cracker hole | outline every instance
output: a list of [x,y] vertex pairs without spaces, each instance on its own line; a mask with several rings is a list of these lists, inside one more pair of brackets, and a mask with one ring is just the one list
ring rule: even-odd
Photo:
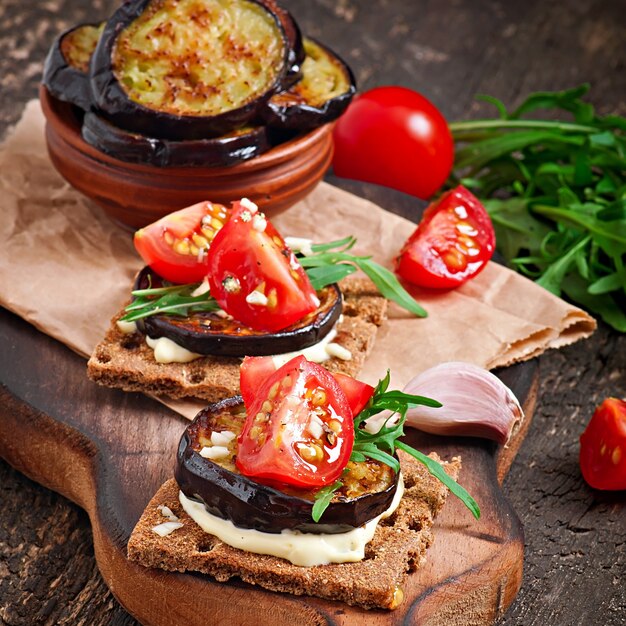
[[211,552],[214,548],[215,547],[215,543],[214,541],[206,540],[202,540],[204,541],[200,541],[196,547],[196,551],[200,553],[207,553]]
[[134,336],[129,336],[122,339],[121,344],[122,348],[129,350],[134,350],[138,349],[141,343],[141,338]]
[[417,532],[421,532],[423,528],[423,525],[421,520],[414,520],[409,523],[409,529],[412,531]]
[[103,352],[98,354],[97,355],[96,357],[99,363],[104,364],[109,363],[111,360],[111,356],[108,352]]
[[405,490],[410,489],[416,485],[416,481],[415,477],[411,476],[404,476],[404,484]]
[[390,516],[388,517],[381,520],[380,519],[379,525],[385,527],[394,526],[396,522],[398,517],[397,512],[395,512]]
[[204,372],[200,371],[196,371],[192,372],[189,372],[186,377],[189,384],[200,384],[205,380],[205,376]]

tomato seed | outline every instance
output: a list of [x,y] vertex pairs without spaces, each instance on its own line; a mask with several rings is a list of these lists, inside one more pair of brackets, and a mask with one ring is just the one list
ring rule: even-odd
[[271,413],[273,406],[272,402],[268,400],[266,400],[263,404],[261,408],[261,410],[265,413]]
[[313,394],[312,401],[313,406],[321,406],[327,403],[327,397],[325,391],[321,389],[316,389]]
[[341,423],[336,420],[330,420],[327,425],[335,434],[339,433],[341,429]]
[[285,388],[286,388],[290,387],[292,383],[292,379],[290,375],[288,375],[282,380],[281,385]]
[[186,238],[175,242],[173,246],[175,252],[182,255],[188,255],[190,251],[189,248],[189,242]]
[[273,400],[276,396],[278,392],[280,387],[280,383],[276,382],[270,389],[269,394],[269,400]]
[[620,463],[622,454],[621,449],[618,445],[613,451],[611,458],[613,464],[617,465]]
[[277,307],[277,292],[275,288],[272,288],[269,292],[268,297],[268,301],[267,305],[268,307],[273,309]]

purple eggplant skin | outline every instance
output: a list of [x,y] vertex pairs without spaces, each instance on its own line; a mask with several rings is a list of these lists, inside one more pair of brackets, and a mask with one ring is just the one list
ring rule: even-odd
[[263,126],[248,127],[244,130],[232,132],[216,138],[178,141],[149,137],[119,128],[93,111],[85,114],[81,132],[83,139],[90,145],[104,153],[125,162],[145,164],[163,168],[172,167],[228,167],[260,155],[272,147],[267,127]]
[[101,24],[82,24],[68,29],[55,39],[50,48],[44,64],[42,83],[48,90],[51,95],[58,99],[74,105],[86,112],[92,108],[92,99],[88,73],[72,65],[62,52],[62,43],[64,38],[80,28],[89,27],[98,28]]
[[[264,356],[287,353],[308,347],[322,340],[334,326],[342,312],[342,296],[338,285],[334,284],[328,286],[319,292],[322,303],[317,310],[289,328],[275,333],[255,331],[232,320],[225,319],[212,312],[195,312],[186,317],[162,315],[154,315],[137,321],[137,327],[140,332],[152,338],[167,337],[179,345],[197,354],[229,357]],[[145,289],[149,286],[158,287],[162,285],[162,279],[146,266],[137,276],[134,289]]]
[[153,109],[131,100],[115,76],[112,65],[112,56],[118,35],[143,13],[153,0],[128,0],[120,6],[108,21],[91,60],[89,75],[92,98],[95,106],[102,115],[121,128],[156,138],[175,140],[184,140],[217,137],[242,126],[253,120],[264,103],[276,92],[281,90],[289,70],[290,47],[280,19],[258,0],[247,0],[262,6],[273,18],[283,38],[284,57],[281,70],[265,92],[251,101],[239,107],[210,116],[192,115],[179,115]]
[[258,482],[237,472],[229,470],[203,457],[193,449],[194,441],[199,431],[207,428],[207,423],[217,414],[224,411],[234,412],[242,410],[243,401],[239,395],[210,405],[201,411],[183,433],[178,447],[175,477],[182,492],[189,498],[203,503],[209,513],[232,522],[235,526],[273,533],[288,529],[309,533],[337,534],[351,531],[384,512],[390,506],[398,486],[399,473],[388,488],[380,492],[366,494],[350,500],[331,502],[318,523],[312,520],[313,499],[299,496],[292,487],[288,492]]
[[261,120],[273,129],[300,132],[307,131],[333,121],[337,119],[347,108],[357,91],[356,80],[350,67],[334,52],[329,48],[314,40],[308,38],[310,42],[332,58],[339,71],[344,73],[348,88],[342,93],[326,100],[321,104],[311,104],[300,91],[301,84],[297,83],[288,90],[276,94],[268,100],[260,113]]

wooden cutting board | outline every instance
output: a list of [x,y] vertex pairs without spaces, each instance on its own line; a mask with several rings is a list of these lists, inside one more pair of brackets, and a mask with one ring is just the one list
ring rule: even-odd
[[535,404],[538,373],[536,361],[518,365],[499,373],[524,405],[527,421],[506,450],[484,440],[425,436],[411,430],[408,442],[425,451],[435,450],[444,458],[459,454],[463,457],[462,483],[480,503],[483,517],[476,522],[460,502],[450,497],[435,524],[435,541],[428,553],[426,566],[409,576],[403,604],[395,611],[366,611],[340,603],[270,592],[242,583],[218,584],[206,576],[149,570],[129,562],[125,557],[127,540],[146,503],[162,483],[172,476],[177,442],[188,421],[145,396],[101,388],[86,379],[84,360],[15,317],[7,315],[0,326],[0,455],[24,474],[74,501],[88,512],[93,529],[96,558],[104,579],[122,605],[146,626],[245,625],[372,625],[411,624],[430,625],[491,624],[506,611],[521,586],[524,542],[521,524],[499,487],[526,433]]

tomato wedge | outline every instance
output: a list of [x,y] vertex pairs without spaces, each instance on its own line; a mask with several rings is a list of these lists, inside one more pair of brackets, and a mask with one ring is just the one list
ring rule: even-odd
[[362,382],[348,375],[340,373],[333,373],[333,376],[343,390],[355,418],[365,407],[371,398],[374,392],[374,387],[368,384]]
[[[253,403],[261,384],[278,369],[272,357],[245,357],[240,368],[240,387],[245,406],[249,406]],[[373,387],[348,375],[337,373],[331,373],[345,394],[353,416],[357,416],[367,404],[375,391]]]
[[495,248],[495,234],[489,215],[479,200],[464,187],[460,186],[447,192],[425,210],[423,217],[417,228],[404,245],[396,261],[396,271],[404,280],[419,286],[438,289],[450,289],[458,286],[475,276],[485,267],[492,256]]
[[302,355],[291,360],[273,373],[257,390],[253,401],[247,408],[247,418],[238,440],[237,467],[242,474],[264,481],[285,483],[304,488],[319,487],[331,484],[340,477],[351,456],[354,438],[352,413],[343,391],[331,374],[320,365],[307,361]]
[[223,309],[239,321],[253,329],[273,332],[286,328],[317,308],[319,303],[316,293],[302,267],[277,231],[252,202],[244,201],[233,203],[233,212],[229,221],[215,236],[208,253],[208,277],[211,294]]
[[588,425],[580,438],[580,451],[579,460],[582,474],[586,482],[593,488],[603,490],[621,490],[626,489],[626,401],[615,398],[606,398],[595,411]]
[[229,209],[222,205],[205,201],[172,213],[137,231],[134,237],[134,246],[147,265],[163,278],[171,282],[180,284],[200,282],[206,276],[208,269],[208,257],[207,252],[213,239],[229,218]]

